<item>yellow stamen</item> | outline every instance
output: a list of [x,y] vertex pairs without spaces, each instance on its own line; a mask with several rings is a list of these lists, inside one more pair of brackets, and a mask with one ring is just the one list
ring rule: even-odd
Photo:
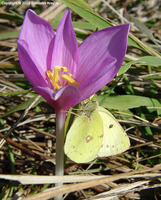
[[54,87],[55,85],[55,89],[57,90],[60,89],[60,85],[58,83],[59,75],[57,70],[52,70],[54,71],[49,70],[48,72],[47,70],[47,74],[50,80],[50,82],[51,82]]
[[61,78],[62,78],[68,82],[68,84],[71,84],[77,87],[81,86],[80,85],[77,81],[74,80],[72,74],[64,74],[64,72],[68,72],[68,69],[65,67],[60,66],[56,65],[52,71],[50,70],[47,71],[47,75],[49,79],[55,90],[57,90],[64,86],[64,83],[62,86],[62,83]]
[[54,68],[54,70],[60,71],[61,69],[63,72],[67,72],[69,70],[65,67],[56,65]]
[[73,79],[73,78],[72,74],[67,75],[65,74],[61,76],[63,77],[62,78],[66,80],[69,84],[71,84],[77,87],[81,86],[80,85],[80,83],[79,83]]

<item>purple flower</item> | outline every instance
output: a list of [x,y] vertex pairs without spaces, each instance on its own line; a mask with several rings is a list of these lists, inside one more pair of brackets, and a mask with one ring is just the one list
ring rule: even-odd
[[44,98],[57,110],[66,110],[89,97],[100,89],[113,79],[121,66],[126,52],[129,27],[129,24],[128,24],[107,28],[96,32],[91,35],[78,47],[76,37],[72,26],[71,15],[69,10],[65,12],[58,26],[56,34],[50,24],[41,18],[31,10],[27,10],[18,41],[18,53],[21,66],[29,82],[33,85],[33,89]]

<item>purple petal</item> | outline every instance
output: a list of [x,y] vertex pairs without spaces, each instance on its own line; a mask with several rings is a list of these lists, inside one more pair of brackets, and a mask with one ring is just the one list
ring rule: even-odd
[[40,65],[38,66],[42,69],[45,73],[47,69],[47,57],[49,49],[49,47],[53,46],[53,42],[55,35],[54,31],[50,24],[41,18],[31,10],[28,10],[26,13],[25,17],[21,30],[19,38],[19,40],[24,40],[28,45],[28,47],[33,56],[34,60],[35,63],[35,61]]
[[80,103],[80,96],[78,88],[75,88],[77,87],[70,85],[68,85],[64,87],[55,92],[51,89],[47,87],[38,87],[34,88],[35,92],[36,92],[44,98],[48,103],[56,109],[54,110],[61,110],[66,111],[71,107],[72,107],[78,103],[79,101]]
[[92,77],[79,87],[80,91],[81,101],[82,101],[88,98],[95,93],[109,82],[113,79],[117,72],[116,71],[117,68],[114,68],[116,61],[116,59],[112,57],[109,56],[107,60],[106,58],[102,63],[102,64],[99,69]]
[[18,43],[18,52],[20,64],[23,71],[25,75],[29,81],[34,87],[39,86],[47,86],[47,82],[45,81],[46,77],[42,69],[36,61],[32,55],[28,47],[28,45],[25,41],[21,40],[19,40]]
[[98,31],[93,34],[86,39],[79,47],[79,55],[80,63],[77,69],[77,74],[76,80],[82,84],[80,88],[81,92],[81,99],[88,98],[88,94],[84,94],[90,92],[89,96],[96,92],[113,79],[116,74],[120,68],[124,59],[127,47],[127,41],[129,28],[129,24],[126,24],[118,26],[112,27]]
[[52,68],[57,65],[62,66],[69,68],[69,72],[73,74],[74,77],[75,70],[78,64],[78,47],[76,37],[73,28],[71,18],[71,14],[69,10],[64,14],[64,15],[61,20],[57,29],[56,33],[56,37],[54,47],[53,57]]

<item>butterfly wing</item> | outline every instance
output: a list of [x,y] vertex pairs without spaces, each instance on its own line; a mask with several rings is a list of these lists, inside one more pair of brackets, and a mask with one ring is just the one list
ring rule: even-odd
[[75,119],[72,125],[67,134],[66,140],[64,148],[65,153],[69,158],[75,162],[80,163],[84,163],[92,161],[97,155],[100,149],[102,144],[103,132],[103,125],[102,120],[98,112],[96,111],[92,111],[90,116],[85,113],[83,113]]
[[98,109],[98,111],[103,121],[103,126],[104,132],[103,136],[102,145],[98,153],[97,157],[105,157],[118,154],[123,152],[129,148],[130,144],[129,138],[128,137],[126,133],[118,122],[115,118],[110,112],[103,108],[99,106]]

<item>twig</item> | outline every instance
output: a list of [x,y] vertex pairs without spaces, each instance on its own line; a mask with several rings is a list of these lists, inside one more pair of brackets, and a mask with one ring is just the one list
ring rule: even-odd
[[0,142],[0,148],[5,144],[6,140],[12,132],[17,126],[20,121],[25,117],[28,112],[39,99],[41,97],[39,94],[35,99],[26,109],[16,121],[13,125],[9,130],[6,135],[5,134],[3,138]]
[[[5,141],[6,143],[6,141],[12,145],[13,146],[19,149],[27,154],[31,156],[39,159],[45,161],[43,160],[47,160],[45,158],[33,152],[27,148],[15,142],[8,138],[5,138],[4,142]],[[0,133],[0,138],[3,138],[4,139],[4,135]]]

